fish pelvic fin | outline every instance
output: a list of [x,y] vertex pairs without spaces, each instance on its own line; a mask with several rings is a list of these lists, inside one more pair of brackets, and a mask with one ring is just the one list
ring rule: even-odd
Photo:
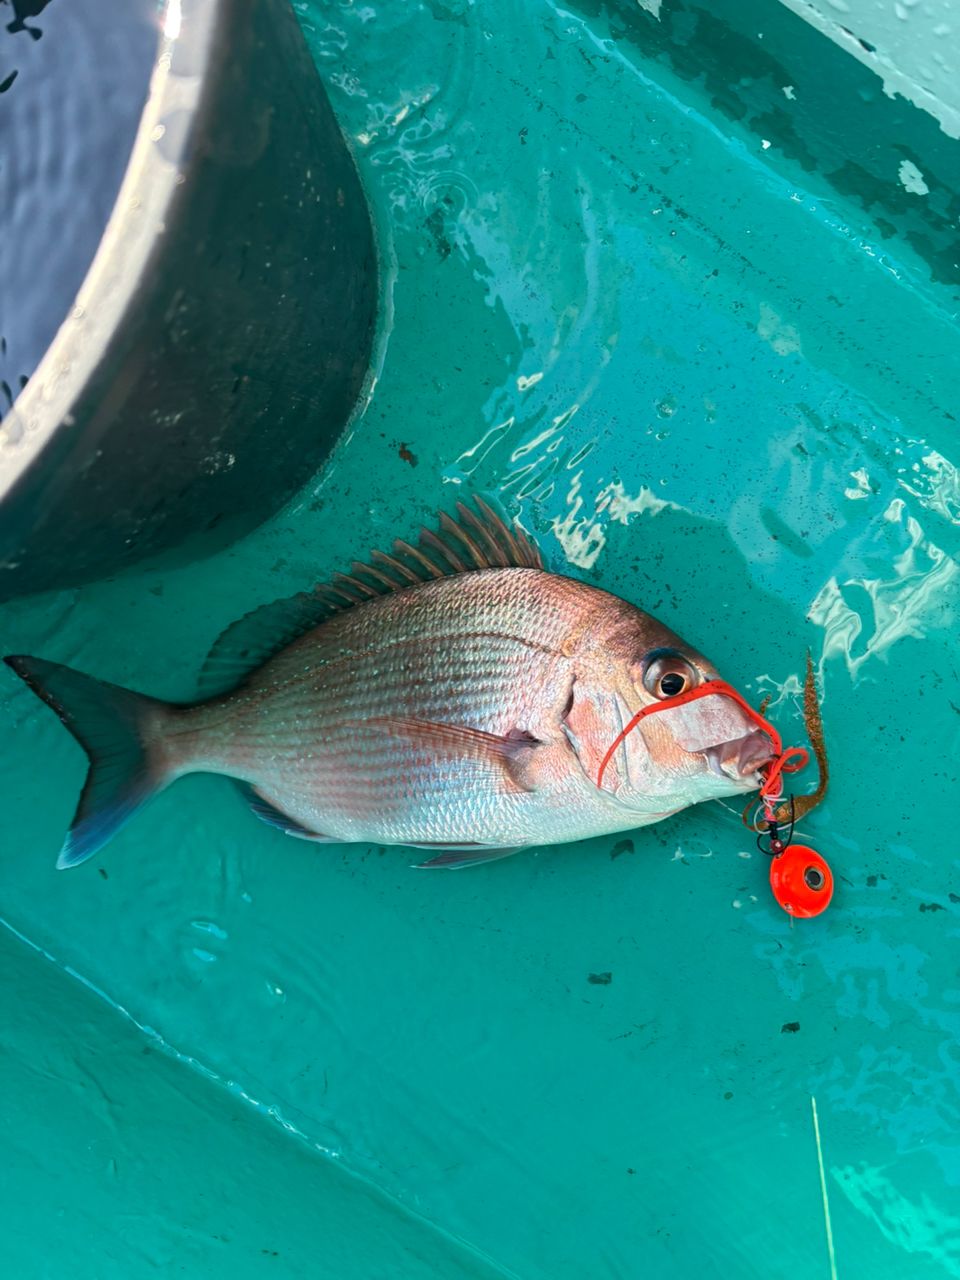
[[462,869],[509,857],[525,846],[505,846],[469,845],[416,844],[409,847],[420,849],[443,849],[443,852],[425,862],[413,864],[413,869],[435,869],[444,868],[450,870]]
[[90,858],[128,821],[139,808],[169,780],[168,770],[151,746],[156,740],[156,713],[167,705],[55,663],[26,655],[10,655],[3,659],[58,716],[89,757],[89,769],[74,817],[57,860],[59,870],[74,866]]

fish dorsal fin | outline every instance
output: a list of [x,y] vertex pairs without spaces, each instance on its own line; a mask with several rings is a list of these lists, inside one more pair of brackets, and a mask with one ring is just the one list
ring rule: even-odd
[[514,567],[545,568],[539,548],[518,525],[503,518],[479,497],[473,498],[476,511],[462,502],[456,505],[457,518],[441,511],[436,530],[422,529],[416,545],[397,539],[390,554],[375,551],[367,564],[354,562],[349,574],[338,573],[330,583],[257,608],[229,626],[213,644],[200,675],[199,694],[206,699],[236,688],[254,671],[294,641],[338,613],[369,600],[436,579],[485,569]]
[[233,690],[271,657],[308,631],[318,626],[340,610],[325,597],[311,592],[302,593],[261,606],[232,623],[214,642],[201,671],[198,688],[199,694],[204,700]]

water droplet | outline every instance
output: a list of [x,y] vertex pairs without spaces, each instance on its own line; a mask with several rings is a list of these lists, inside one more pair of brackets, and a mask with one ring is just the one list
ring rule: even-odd
[[191,921],[191,926],[195,929],[221,940],[227,940],[229,934],[215,923],[211,921],[199,919]]

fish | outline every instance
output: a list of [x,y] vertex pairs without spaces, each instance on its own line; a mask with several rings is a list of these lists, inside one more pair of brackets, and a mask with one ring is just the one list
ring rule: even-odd
[[695,804],[755,790],[775,754],[771,739],[734,699],[715,692],[661,708],[624,733],[637,712],[720,678],[712,663],[661,622],[611,592],[549,570],[535,541],[477,496],[421,531],[417,543],[400,540],[325,584],[254,611],[224,631],[204,664],[197,701],[167,704],[41,658],[14,654],[4,660],[56,713],[89,756],[89,772],[56,866],[73,867],[94,855],[153,796],[185,775],[200,772],[232,777],[257,818],[286,834],[321,844],[362,842],[414,848],[432,855],[417,866],[462,868],[542,845],[563,843],[645,827]]

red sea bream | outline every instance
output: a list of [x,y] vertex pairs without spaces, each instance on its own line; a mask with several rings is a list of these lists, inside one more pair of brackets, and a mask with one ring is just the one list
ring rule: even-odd
[[697,802],[754,790],[773,755],[770,741],[731,698],[713,694],[647,717],[623,739],[600,776],[605,753],[638,710],[717,678],[713,665],[657,620],[604,590],[547,571],[528,537],[478,502],[476,512],[461,504],[457,521],[443,515],[439,532],[423,531],[418,547],[402,542],[326,586],[254,612],[226,632],[209,658],[203,679],[212,696],[188,706],[161,703],[40,659],[16,655],[5,660],[57,713],[90,755],[91,770],[57,865],[69,867],[93,855],[150,796],[188,772],[218,773],[238,779],[256,815],[287,833],[319,842],[371,842],[429,850],[427,865],[463,866],[527,848],[646,826]]

